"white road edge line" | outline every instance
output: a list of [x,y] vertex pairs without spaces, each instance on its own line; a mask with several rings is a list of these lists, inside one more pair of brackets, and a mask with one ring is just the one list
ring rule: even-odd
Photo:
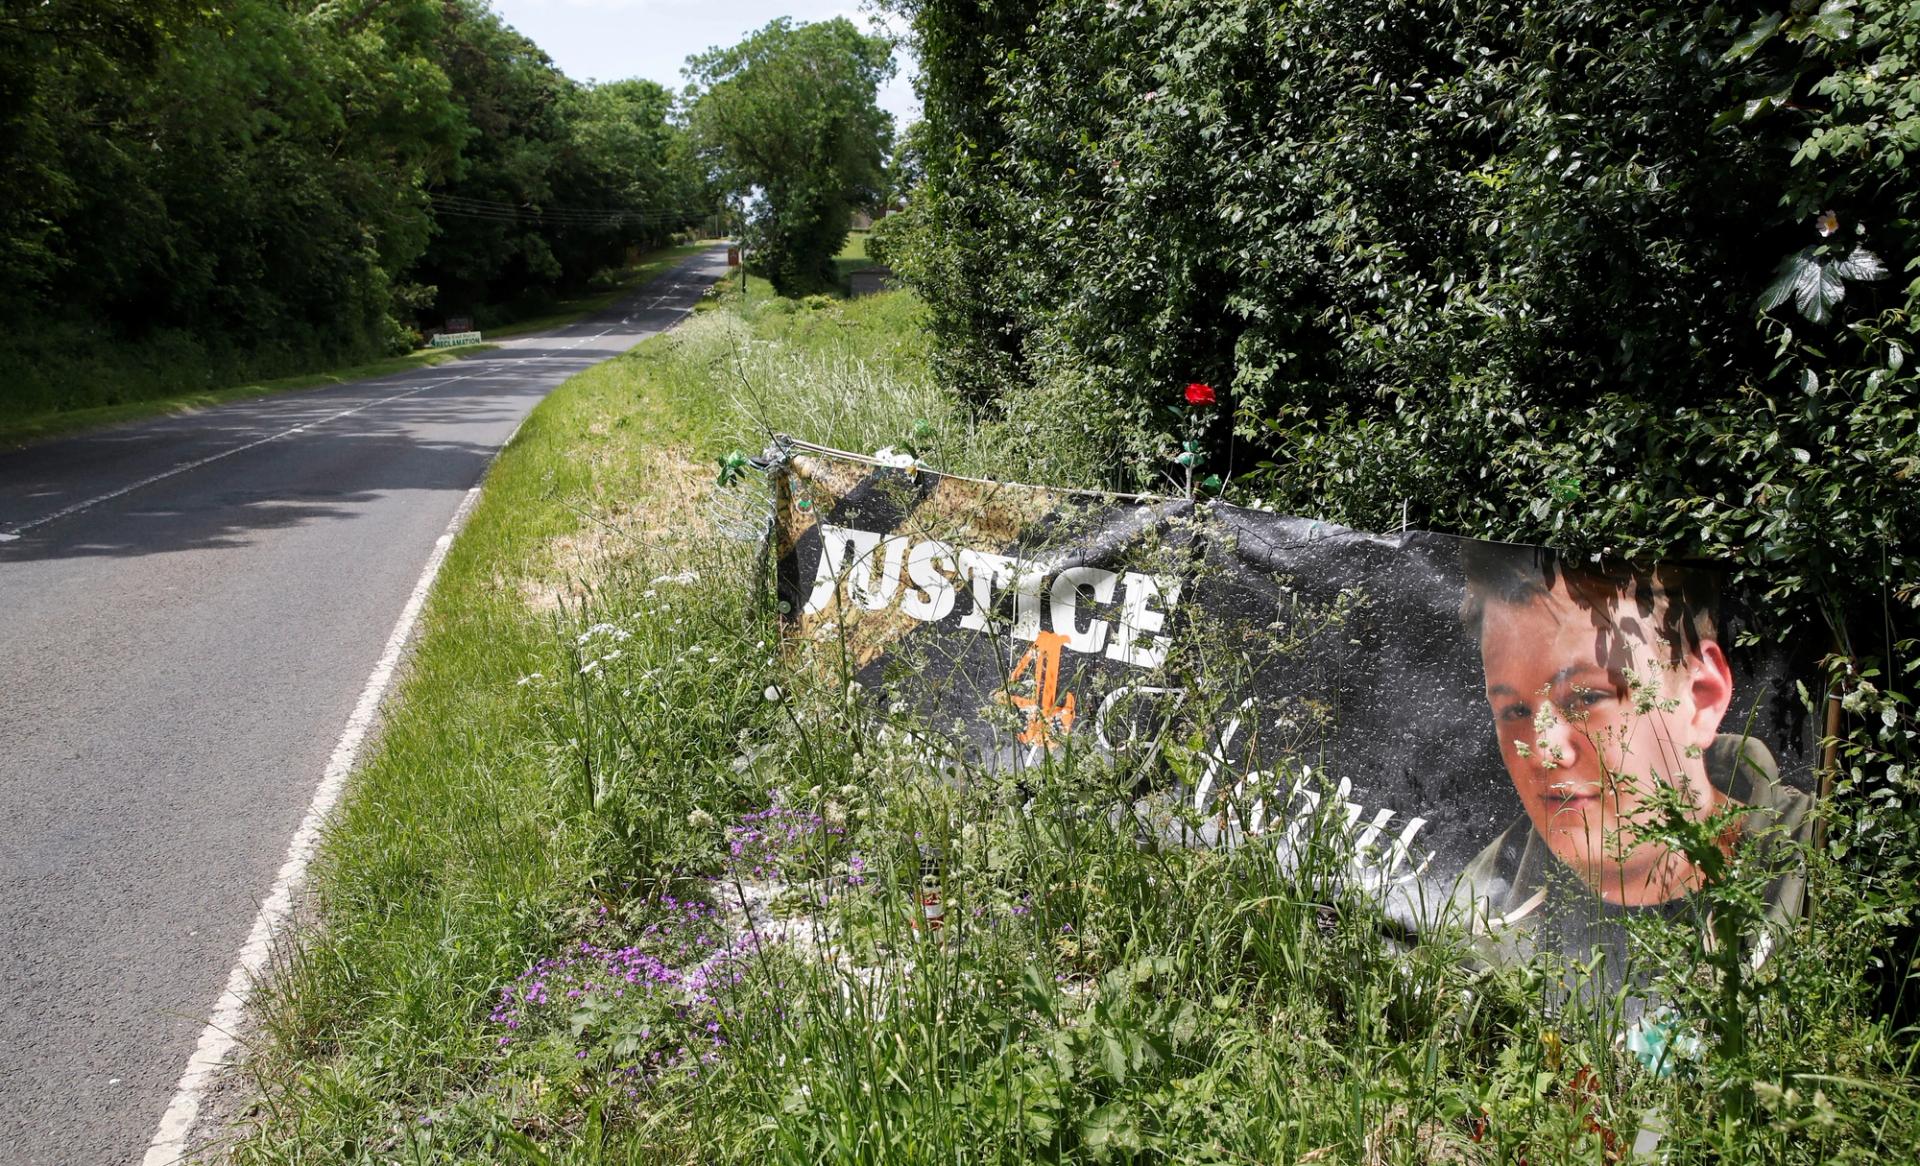
[[[142,1166],[168,1166],[183,1161],[205,1090],[234,1049],[253,987],[266,967],[276,938],[290,918],[294,894],[303,882],[325,824],[339,800],[429,594],[456,535],[464,525],[484,485],[484,476],[463,498],[435,546],[332,753],[308,810],[292,839],[286,859],[256,915],[252,927],[146,1151]],[[519,431],[517,427],[500,448],[504,451]]]
[[[469,516],[491,472],[491,461],[485,475],[467,492],[438,540],[334,749],[306,813],[290,843],[288,854],[256,916],[252,927],[147,1148],[141,1166],[175,1166],[185,1160],[190,1137],[207,1088],[238,1043],[248,1000],[270,957],[273,943],[290,919],[294,894],[303,883],[324,826],[339,800],[450,547]],[[495,459],[509,448],[531,415],[529,410],[495,452]]]

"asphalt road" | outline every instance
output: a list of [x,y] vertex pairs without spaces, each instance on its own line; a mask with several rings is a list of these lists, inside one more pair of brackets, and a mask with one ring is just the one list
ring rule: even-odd
[[693,258],[619,306],[555,332],[512,340],[496,353],[366,381],[268,398],[0,454],[0,1161],[14,1166],[139,1162],[348,718],[433,547],[462,499],[523,416],[561,380],[674,323],[725,269],[723,249]]

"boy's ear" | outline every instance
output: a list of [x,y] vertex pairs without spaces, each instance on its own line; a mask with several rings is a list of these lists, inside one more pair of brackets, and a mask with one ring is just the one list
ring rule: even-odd
[[1689,653],[1689,684],[1693,707],[1692,720],[1688,727],[1693,742],[1703,750],[1711,746],[1731,703],[1733,683],[1731,668],[1720,645],[1715,640],[1703,640],[1697,653]]

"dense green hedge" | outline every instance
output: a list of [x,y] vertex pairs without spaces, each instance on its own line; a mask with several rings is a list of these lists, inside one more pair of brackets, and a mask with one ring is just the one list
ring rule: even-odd
[[930,305],[942,376],[1000,415],[1041,472],[1110,468],[1118,482],[1166,489],[1176,450],[1170,405],[1188,380],[1219,385],[1226,405],[1204,452],[1233,496],[1372,529],[1414,526],[1591,551],[1716,558],[1762,583],[1773,628],[1841,647],[1835,678],[1847,697],[1834,853],[1854,870],[1845,906],[1899,932],[1920,912],[1920,766],[1911,711],[1920,633],[1920,375],[1914,314],[1920,287],[1920,193],[1908,157],[1920,153],[1920,3],[1904,0],[1802,0],[1786,10],[1765,4],[1199,0],[892,0],[911,19],[922,65],[924,177],[887,251]]
[[[1043,440],[1078,441],[1089,424],[1135,481],[1151,485],[1168,465],[1166,405],[1189,379],[1229,388],[1235,437],[1216,432],[1212,469],[1234,471],[1240,493],[1361,526],[1416,525],[1582,548],[1725,557],[1763,570],[1792,618],[1881,632],[1883,598],[1906,627],[1919,522],[1912,271],[1920,240],[1907,151],[1920,146],[1919,5],[1882,0],[1773,14],[1763,5],[1206,0],[1146,4],[905,0],[923,60],[928,175],[912,206],[919,237],[898,251],[899,265],[932,306],[946,376],[978,397],[1000,401]],[[1759,310],[1783,263],[1817,294]]]

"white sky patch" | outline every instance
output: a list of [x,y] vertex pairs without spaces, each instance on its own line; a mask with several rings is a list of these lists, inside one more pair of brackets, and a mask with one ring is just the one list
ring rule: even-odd
[[[731,45],[780,16],[807,23],[845,16],[862,30],[904,35],[904,22],[890,15],[880,19],[845,0],[493,0],[492,7],[504,20],[541,47],[568,76],[581,81],[609,81],[635,77],[649,78],[677,92],[686,84],[681,72],[687,57],[713,48]],[[918,63],[904,47],[896,52],[897,76],[878,93],[881,107],[894,115],[897,129],[918,118],[920,105],[911,85]]]

